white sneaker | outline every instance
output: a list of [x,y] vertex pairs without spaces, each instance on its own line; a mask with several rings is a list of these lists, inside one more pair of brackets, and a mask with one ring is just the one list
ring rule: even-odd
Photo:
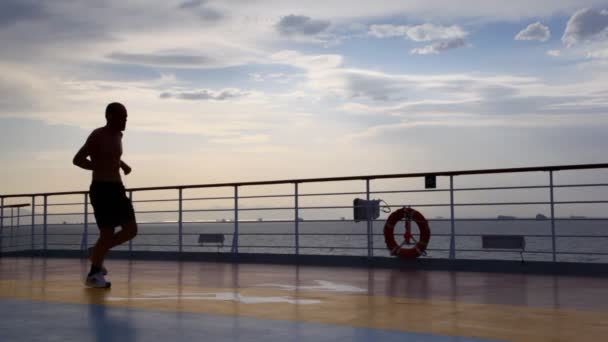
[[[88,257],[91,262],[91,255],[93,248],[94,247],[90,247],[87,249],[88,255]],[[101,267],[101,271],[104,276],[108,274],[108,272],[106,268],[102,265]]]
[[111,282],[107,281],[106,280],[103,274],[104,273],[100,271],[90,276],[87,276],[85,284],[86,286],[96,288],[110,288],[111,286]]

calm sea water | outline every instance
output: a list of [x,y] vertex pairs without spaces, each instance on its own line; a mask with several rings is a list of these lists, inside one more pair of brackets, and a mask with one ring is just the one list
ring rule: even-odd
[[[502,234],[526,235],[526,251],[523,256],[527,260],[552,260],[551,221],[519,220],[459,220],[455,226],[456,236],[456,257],[462,259],[496,259],[517,260],[521,257],[518,252],[481,251],[481,235]],[[299,242],[301,254],[330,255],[367,255],[367,226],[365,222],[356,223],[351,221],[317,222],[299,222]],[[608,262],[608,255],[580,254],[575,253],[608,253],[608,220],[568,220],[556,220],[556,249],[559,261]],[[295,254],[295,226],[293,222],[268,222],[239,222],[239,252],[253,253]],[[233,241],[234,224],[230,222],[183,223],[183,250],[190,252],[230,252]],[[140,223],[140,233],[133,242],[132,249],[138,251],[177,251],[179,240],[177,223],[150,224]],[[84,225],[59,225],[48,225],[47,248],[52,249],[80,249],[83,238]],[[448,220],[430,221],[432,237],[429,246],[427,258],[448,258],[451,224]],[[32,226],[16,227],[5,227],[2,236],[2,250],[30,249],[32,242]],[[386,249],[383,234],[384,220],[373,223],[373,236],[374,256],[391,257]],[[226,235],[224,246],[219,248],[214,245],[198,245],[198,234],[219,233]],[[43,226],[37,225],[34,229],[34,246],[40,248],[43,242]],[[91,223],[88,230],[88,245],[93,245],[97,238],[97,228]],[[402,241],[403,227],[397,229],[396,240]],[[116,248],[120,250],[129,249],[126,245]]]

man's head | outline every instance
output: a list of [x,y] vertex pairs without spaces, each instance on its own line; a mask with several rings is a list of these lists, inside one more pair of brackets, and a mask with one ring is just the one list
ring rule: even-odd
[[118,102],[114,102],[109,104],[106,108],[105,114],[107,122],[107,126],[117,131],[124,131],[126,127],[127,115],[127,111],[124,105]]

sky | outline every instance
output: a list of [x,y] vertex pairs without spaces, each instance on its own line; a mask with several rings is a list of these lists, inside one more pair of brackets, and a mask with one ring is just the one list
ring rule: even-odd
[[1,0],[0,7],[0,189],[1,194],[80,190],[87,189],[91,174],[72,165],[72,158],[93,129],[105,125],[105,105],[116,100],[126,105],[129,117],[123,141],[124,159],[134,170],[124,181],[130,187],[418,172],[607,162],[608,119],[608,2],[592,0],[542,0],[396,1],[184,0],[99,1],[71,0]]

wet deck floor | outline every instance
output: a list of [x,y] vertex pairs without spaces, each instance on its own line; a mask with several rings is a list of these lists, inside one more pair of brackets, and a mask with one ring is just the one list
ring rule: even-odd
[[0,258],[0,341],[344,341],[604,341],[608,333],[608,279],[574,277],[431,271],[407,271],[379,269],[192,262],[108,260],[112,289],[89,289],[82,285],[88,266],[86,261],[76,259]]

